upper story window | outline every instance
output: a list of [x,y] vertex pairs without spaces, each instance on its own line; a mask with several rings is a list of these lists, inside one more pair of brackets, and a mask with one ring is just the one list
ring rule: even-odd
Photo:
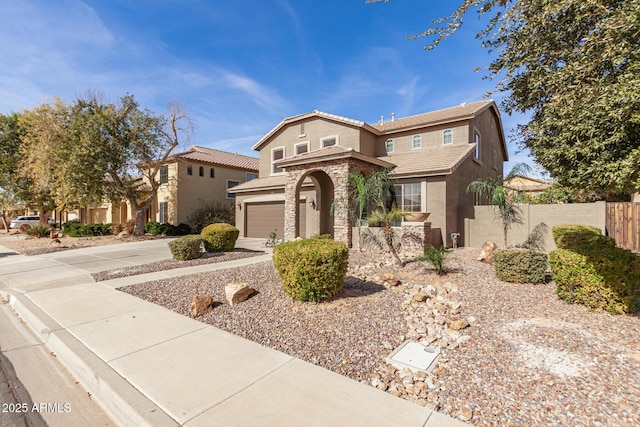
[[413,138],[412,144],[412,148],[415,149],[420,149],[422,144],[422,142],[421,135],[415,135]]
[[187,168],[187,175],[191,176],[192,174],[193,176],[193,169],[192,165],[188,165]]
[[473,138],[473,142],[476,144],[474,152],[474,159],[476,160],[480,160],[481,150],[481,139],[480,134],[476,131],[474,129]]
[[301,154],[306,153],[309,151],[309,143],[308,141],[306,142],[302,142],[295,145],[295,154],[297,155]]
[[497,166],[498,162],[497,158],[498,158],[496,150],[493,150],[493,154],[492,163],[493,168],[497,170]]
[[164,184],[168,183],[169,172],[168,171],[168,165],[162,165],[160,169],[160,184]]
[[324,148],[337,145],[338,143],[338,137],[336,136],[332,136],[330,137],[326,137],[322,139],[321,140],[321,147]]
[[226,188],[227,188],[226,197],[228,199],[235,199],[236,197],[235,193],[230,193],[228,190],[240,184],[240,182],[235,180],[227,180],[227,183]]
[[284,159],[285,155],[285,148],[283,147],[276,147],[278,148],[273,148],[271,153],[272,167],[272,174],[283,173],[284,169],[275,165],[274,162],[278,160]]
[[250,181],[258,178],[258,173],[246,172],[245,177],[245,181]]
[[212,168],[210,168],[210,178],[215,178],[215,170],[212,166]]
[[392,153],[394,150],[394,140],[392,139],[388,139],[386,142],[385,146],[387,154],[388,153]]
[[300,133],[299,137],[301,138],[306,136],[305,129],[305,123],[301,123],[300,126]]
[[200,177],[204,177],[204,168],[205,167],[201,166],[199,168],[199,175]]
[[447,145],[452,144],[452,130],[448,130],[450,129],[443,131],[443,145]]

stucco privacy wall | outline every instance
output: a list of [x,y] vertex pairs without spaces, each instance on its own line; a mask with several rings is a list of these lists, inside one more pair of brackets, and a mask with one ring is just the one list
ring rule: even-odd
[[[533,228],[543,222],[549,227],[545,240],[545,250],[550,251],[556,249],[551,232],[551,228],[556,225],[575,224],[594,226],[600,228],[604,235],[605,229],[606,202],[594,202],[596,203],[535,205],[525,204],[520,205],[522,214],[522,223],[513,225],[508,234],[508,242],[510,246],[524,242]],[[465,219],[465,237],[464,241],[466,247],[480,247],[484,242],[493,241],[501,247],[504,245],[503,240],[502,222],[496,217],[492,206],[474,206],[474,217]]]

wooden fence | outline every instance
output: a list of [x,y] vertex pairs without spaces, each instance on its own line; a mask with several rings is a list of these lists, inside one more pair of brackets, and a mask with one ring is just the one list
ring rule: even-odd
[[640,252],[640,203],[635,203],[627,202],[625,203],[607,203],[606,208],[606,229],[607,235],[615,239],[617,245],[635,252]]

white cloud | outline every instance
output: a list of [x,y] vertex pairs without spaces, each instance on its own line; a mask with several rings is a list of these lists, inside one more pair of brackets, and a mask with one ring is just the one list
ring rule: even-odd
[[267,87],[248,77],[225,70],[219,70],[223,80],[230,88],[235,89],[247,95],[253,102],[269,112],[281,112],[287,109],[288,103],[275,91]]

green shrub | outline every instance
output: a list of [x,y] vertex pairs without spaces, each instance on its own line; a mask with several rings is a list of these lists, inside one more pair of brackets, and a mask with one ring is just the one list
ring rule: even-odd
[[556,284],[556,294],[566,302],[582,304],[594,310],[603,310],[612,314],[635,313],[640,295],[640,257],[632,252],[615,246],[605,236],[597,236],[591,239],[582,239],[569,235],[560,240],[563,244],[570,243],[568,249],[560,248],[550,253],[550,262],[553,278]]
[[202,254],[201,249],[203,241],[202,237],[198,235],[186,235],[167,243],[171,251],[173,258],[177,260],[188,260],[201,258]]
[[63,224],[63,231],[71,237],[82,237],[95,236],[112,235],[112,225],[108,223],[106,224],[84,224],[77,220],[73,220]]
[[235,223],[235,207],[233,203],[226,202],[222,202],[216,199],[205,201],[199,199],[199,206],[192,211],[187,218],[187,222],[195,233],[200,233],[205,226],[215,223],[226,223],[232,225]]
[[34,237],[40,238],[45,237],[49,237],[50,233],[51,227],[47,225],[36,225],[38,226],[34,226],[27,228],[24,232],[28,235]]
[[235,243],[239,235],[239,230],[235,227],[229,224],[223,223],[215,223],[202,228],[201,235],[204,241],[205,250],[208,252],[220,252],[231,251],[235,247]]
[[342,289],[348,265],[348,248],[344,243],[329,239],[315,239],[311,238],[282,243],[274,248],[273,257],[274,264],[287,294],[296,300],[311,301],[317,301],[330,298]]
[[557,247],[561,249],[571,249],[581,245],[590,243],[598,245],[604,245],[615,246],[615,243],[614,239],[602,235],[600,229],[592,226],[576,225],[564,225],[560,226],[554,226],[552,229],[552,234]]
[[446,257],[451,251],[443,246],[436,248],[432,246],[429,246],[422,256],[416,257],[416,260],[421,261],[425,261],[432,265],[435,270],[440,275],[445,274],[444,263]]
[[546,253],[525,249],[519,249],[508,249],[497,252],[494,256],[494,266],[497,278],[503,281],[515,283],[543,283],[545,279],[548,262],[548,257]]
[[146,233],[153,235],[161,234],[160,231],[160,223],[154,221],[150,221],[145,224],[144,228]]

